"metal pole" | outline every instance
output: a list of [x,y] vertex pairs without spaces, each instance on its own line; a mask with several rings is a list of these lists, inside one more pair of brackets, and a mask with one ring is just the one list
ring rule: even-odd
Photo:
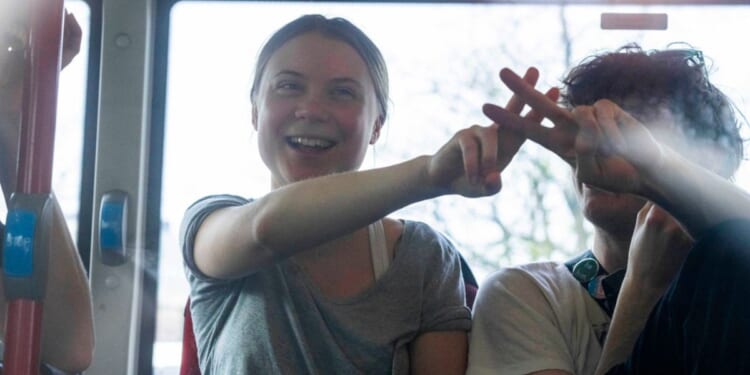
[[[48,194],[51,190],[51,176],[53,156],[58,80],[61,60],[63,20],[64,16],[62,0],[31,0],[29,43],[26,56],[26,67],[24,83],[24,100],[21,127],[17,194]],[[41,328],[43,310],[42,301],[37,292],[28,297],[11,299],[8,304],[5,351],[4,356],[6,375],[21,375],[38,374],[40,367]],[[39,267],[35,264],[33,272],[46,272],[46,266]],[[29,283],[39,275],[28,277]],[[35,251],[49,251],[46,249],[35,249]],[[34,259],[42,259],[35,255]],[[40,278],[46,280],[46,275]],[[42,282],[42,297],[44,286]]]

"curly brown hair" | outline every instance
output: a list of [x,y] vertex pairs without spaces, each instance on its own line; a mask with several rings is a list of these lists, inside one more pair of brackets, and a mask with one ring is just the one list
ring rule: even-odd
[[645,51],[636,44],[628,44],[614,51],[589,57],[572,69],[563,80],[561,103],[569,108],[581,105],[591,105],[601,99],[608,99],[622,106],[642,121],[661,107],[665,107],[673,113],[680,116],[679,127],[686,136],[694,141],[711,144],[722,152],[723,165],[710,167],[717,172],[728,177],[735,172],[743,158],[743,142],[739,131],[741,123],[738,117],[743,117],[726,96],[710,82],[702,52],[693,48],[655,50]]

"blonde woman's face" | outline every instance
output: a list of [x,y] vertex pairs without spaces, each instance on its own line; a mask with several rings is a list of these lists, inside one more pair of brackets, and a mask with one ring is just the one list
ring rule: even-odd
[[377,140],[380,125],[374,86],[365,62],[353,48],[344,42],[312,32],[291,39],[274,53],[264,71],[253,115],[253,123],[258,132],[259,149],[263,160],[272,173],[274,188],[307,178],[359,169],[369,145]]

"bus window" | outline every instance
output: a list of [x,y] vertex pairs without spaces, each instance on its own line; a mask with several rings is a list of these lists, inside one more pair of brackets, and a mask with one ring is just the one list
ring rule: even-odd
[[[175,373],[179,365],[183,312],[188,292],[177,236],[183,213],[190,203],[207,194],[228,193],[258,198],[270,189],[270,176],[259,157],[251,121],[249,94],[254,60],[262,43],[278,27],[302,14],[311,13],[346,17],[364,30],[382,50],[390,72],[392,110],[379,142],[371,149],[363,168],[383,166],[436,150],[454,131],[472,124],[487,124],[479,106],[485,102],[504,103],[510,95],[496,76],[499,69],[506,66],[520,71],[533,64],[541,73],[540,88],[557,85],[565,70],[595,52],[613,49],[634,41],[647,49],[667,47],[670,42],[686,42],[705,52],[714,83],[731,97],[741,112],[750,113],[750,79],[745,66],[750,54],[727,35],[747,35],[750,6],[651,6],[500,4],[452,4],[201,2],[180,2],[172,8],[168,65],[162,200],[162,225],[154,370],[160,374]],[[563,259],[587,245],[591,229],[580,216],[570,181],[569,167],[529,142],[503,175],[504,191],[493,197],[471,200],[447,197],[412,205],[396,215],[425,222],[451,236],[480,279],[499,267],[539,259]],[[607,12],[647,12],[668,14],[668,30],[600,30],[600,14]],[[750,189],[750,167],[744,163],[735,181]]]
[[86,100],[86,86],[88,70],[88,46],[90,27],[90,13],[88,5],[82,0],[67,0],[65,5],[69,12],[74,14],[83,31],[81,50],[79,54],[60,77],[60,92],[58,100],[58,108],[54,164],[53,187],[63,209],[70,229],[74,239],[77,239],[79,201],[81,185],[81,170],[83,145],[84,115]]

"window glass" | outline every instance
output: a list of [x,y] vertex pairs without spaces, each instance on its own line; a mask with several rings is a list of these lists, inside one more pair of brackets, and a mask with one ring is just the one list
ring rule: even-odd
[[65,8],[75,16],[83,32],[80,52],[60,76],[60,93],[58,99],[58,107],[54,161],[53,188],[65,215],[73,240],[77,241],[78,222],[84,126],[88,67],[88,46],[90,27],[90,11],[88,5],[82,0],[65,0]]
[[[738,47],[735,38],[749,33],[750,6],[650,6],[459,4],[194,2],[179,2],[172,10],[170,41],[163,180],[161,252],[155,369],[160,373],[175,373],[179,360],[183,310],[188,293],[178,241],[179,226],[185,209],[197,199],[208,194],[227,193],[259,198],[270,189],[269,173],[260,159],[252,126],[249,93],[255,58],[262,43],[281,25],[307,12],[346,17],[361,28],[373,39],[385,56],[391,79],[391,113],[378,143],[371,150],[362,168],[384,166],[437,150],[454,132],[471,124],[487,124],[480,108],[484,102],[504,103],[510,95],[496,76],[501,67],[510,67],[519,72],[531,65],[539,67],[542,75],[539,87],[556,86],[566,69],[597,51],[613,49],[634,41],[646,48],[663,48],[672,42],[685,41],[708,55],[712,81],[729,95],[744,113],[750,112],[750,76],[745,72],[750,50]],[[472,200],[444,197],[408,207],[392,216],[425,221],[450,236],[469,261],[479,280],[499,267],[540,259],[563,259],[589,246],[590,227],[582,220],[570,179],[569,167],[529,142],[503,175],[504,190],[496,196]],[[602,12],[648,12],[669,14],[669,29],[662,31],[601,31],[599,18]],[[736,179],[744,188],[750,187],[750,169],[744,164]]]

